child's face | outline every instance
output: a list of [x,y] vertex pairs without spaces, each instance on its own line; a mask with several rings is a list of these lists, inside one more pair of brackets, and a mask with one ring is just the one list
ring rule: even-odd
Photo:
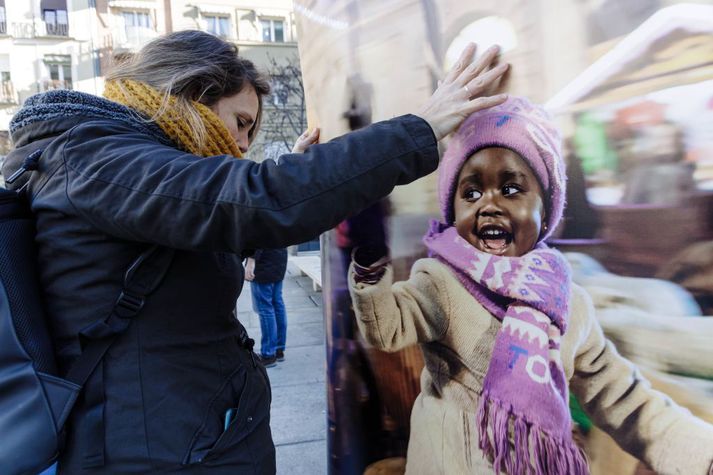
[[455,226],[459,235],[479,250],[497,255],[512,256],[522,256],[534,248],[540,235],[544,210],[544,203],[542,189],[533,171],[517,153],[505,148],[492,147],[480,150],[471,156],[464,165],[458,177],[454,199]]

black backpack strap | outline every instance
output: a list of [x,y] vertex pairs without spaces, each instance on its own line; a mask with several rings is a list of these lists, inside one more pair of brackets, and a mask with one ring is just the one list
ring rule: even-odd
[[[80,333],[80,339],[85,343],[82,353],[66,375],[66,379],[80,386],[84,386],[84,396],[87,412],[82,422],[87,427],[89,438],[85,443],[84,468],[104,466],[104,396],[103,367],[100,363],[106,353],[117,337],[127,329],[133,319],[141,310],[147,297],[160,285],[172,261],[175,250],[163,247],[153,246],[138,257],[126,272],[122,290],[109,316],[105,319],[91,325]],[[91,375],[97,375],[87,383]]]
[[66,375],[66,379],[80,386],[84,385],[116,337],[127,329],[133,317],[139,313],[145,302],[146,297],[158,287],[165,275],[173,259],[174,250],[157,246],[152,246],[135,260],[125,274],[124,285],[120,294],[110,314],[106,319],[96,322],[82,331],[79,337],[87,342],[80,356]]

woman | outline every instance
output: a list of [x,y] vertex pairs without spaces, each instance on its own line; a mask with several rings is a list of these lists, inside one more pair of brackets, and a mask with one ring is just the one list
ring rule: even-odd
[[128,267],[152,244],[175,250],[170,265],[159,287],[140,305],[135,319],[118,337],[89,380],[69,420],[66,446],[59,460],[59,473],[275,473],[275,453],[269,426],[270,389],[264,369],[257,363],[244,330],[232,312],[243,284],[241,258],[257,248],[277,248],[308,240],[389,193],[395,185],[408,183],[435,170],[438,163],[437,141],[456,128],[471,112],[502,103],[504,96],[486,97],[508,66],[492,67],[498,50],[489,50],[471,65],[475,47],[471,45],[419,113],[381,122],[325,144],[310,146],[305,153],[259,164],[235,159],[247,150],[259,127],[262,98],[270,89],[251,63],[238,57],[235,46],[202,32],[186,31],[155,39],[107,77],[105,99],[71,91],[54,91],[29,99],[10,124],[15,147],[2,170],[9,177],[29,155],[41,150],[39,166],[27,189],[36,219],[41,283],[60,365],[67,372],[101,324],[113,310]]

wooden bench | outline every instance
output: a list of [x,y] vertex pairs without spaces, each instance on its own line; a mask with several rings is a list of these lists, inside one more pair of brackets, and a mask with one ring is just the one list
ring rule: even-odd
[[288,259],[303,275],[307,275],[313,282],[313,291],[321,290],[322,286],[322,278],[321,259],[319,255],[315,254],[309,255],[295,255],[297,256],[290,255]]

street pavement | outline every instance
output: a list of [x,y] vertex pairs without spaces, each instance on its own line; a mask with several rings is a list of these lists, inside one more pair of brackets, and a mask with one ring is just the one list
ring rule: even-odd
[[[285,361],[267,370],[272,387],[271,426],[276,449],[278,475],[319,475],[327,473],[326,429],[325,334],[322,307],[322,294],[312,290],[312,281],[303,275],[290,263],[283,285],[283,297],[286,305],[288,322]],[[260,334],[259,318],[252,309],[249,285],[247,281],[237,304],[238,317],[256,343],[256,350],[259,354]]]

